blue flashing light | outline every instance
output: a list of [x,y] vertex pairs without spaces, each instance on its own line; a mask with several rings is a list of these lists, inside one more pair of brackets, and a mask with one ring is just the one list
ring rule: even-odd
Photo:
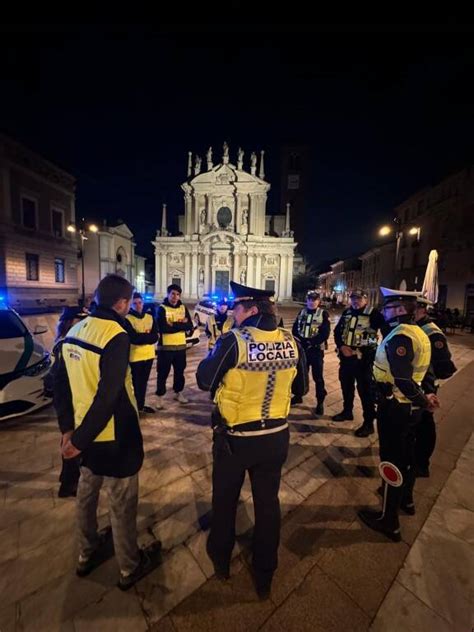
[[150,301],[153,300],[153,295],[151,294],[146,294],[145,293],[144,298],[146,301]]
[[212,295],[211,298],[214,299],[218,299],[219,298],[218,295]]

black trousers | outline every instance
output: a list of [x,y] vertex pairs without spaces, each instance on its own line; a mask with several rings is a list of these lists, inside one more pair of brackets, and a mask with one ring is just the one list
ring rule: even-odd
[[285,429],[273,434],[245,438],[214,434],[213,445],[213,466],[212,519],[208,545],[213,557],[223,565],[229,564],[235,541],[235,525],[237,506],[246,471],[249,471],[255,512],[255,526],[253,536],[253,566],[256,573],[267,577],[272,575],[277,567],[281,517],[280,513],[279,494],[282,467],[287,457],[289,444],[289,430]]
[[355,392],[355,384],[357,384],[357,389],[362,405],[364,422],[368,424],[372,424],[375,417],[375,390],[372,373],[374,356],[373,353],[365,355],[359,360],[355,355],[347,358],[340,354],[340,359],[339,378],[343,395],[343,405],[344,411],[352,412]]
[[311,369],[313,379],[315,383],[316,397],[318,403],[323,403],[327,393],[323,376],[324,364],[324,351],[316,348],[310,348],[305,351],[307,360],[308,371]]
[[420,421],[416,428],[415,456],[417,465],[424,469],[429,468],[430,460],[435,448],[436,442],[436,426],[433,413],[423,409]]
[[166,382],[172,366],[173,368],[173,389],[175,393],[181,392],[184,388],[185,382],[184,371],[186,367],[186,350],[169,351],[159,350],[157,360],[157,386],[156,395],[163,396],[166,392]]
[[379,452],[381,461],[387,461],[397,466],[403,476],[403,484],[399,491],[399,499],[407,503],[412,502],[412,497],[415,480],[415,441],[416,429],[421,417],[422,410],[412,411],[410,404],[402,404],[393,398],[389,400],[385,398],[379,403],[377,413],[377,422],[379,438]]
[[130,363],[131,368],[133,385],[139,411],[141,411],[145,404],[146,393],[148,381],[153,363],[153,359]]

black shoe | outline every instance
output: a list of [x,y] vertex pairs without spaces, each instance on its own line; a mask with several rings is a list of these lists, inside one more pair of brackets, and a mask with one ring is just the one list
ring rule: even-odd
[[143,549],[140,549],[140,561],[136,569],[129,575],[125,576],[121,575],[117,585],[120,590],[125,591],[132,587],[136,583],[155,569],[161,562],[161,550],[162,546],[160,541],[156,540],[155,542]]
[[88,559],[79,561],[76,567],[76,575],[79,577],[84,577],[88,575],[100,565],[112,557],[114,552],[113,544],[112,531],[110,525],[98,533],[99,541],[97,549],[90,555]]
[[266,600],[270,598],[272,579],[273,573],[269,575],[270,574],[264,573],[266,574],[256,573],[254,570],[253,575],[254,584],[256,592],[260,600]]
[[316,407],[314,413],[316,416],[320,416],[324,415],[324,404],[319,402],[318,402]]
[[416,477],[421,478],[428,478],[430,477],[430,473],[429,468],[428,466],[425,467],[418,465],[416,467]]
[[213,563],[214,571],[216,578],[222,581],[228,580],[230,577],[230,563],[223,563],[217,559],[210,549],[209,542],[206,543],[206,549],[208,556]]
[[373,424],[365,424],[365,422],[362,426],[355,430],[354,435],[358,437],[367,437],[374,433],[374,431]]
[[150,414],[154,414],[155,413],[155,409],[149,406],[145,405],[142,410],[141,412]]
[[367,509],[359,511],[357,514],[360,520],[371,529],[381,533],[394,542],[400,542],[401,540],[400,528],[399,527],[395,529],[389,527],[383,520],[381,512]]
[[303,403],[303,399],[300,397],[293,396],[291,400],[291,406],[294,406]]
[[[405,502],[402,500],[400,504],[400,509],[406,514],[411,516],[415,515],[416,511],[415,509],[415,505],[413,501]],[[379,486],[376,491],[378,495],[382,497],[383,498],[384,493],[383,486]]]
[[332,417],[332,421],[338,422],[351,421],[354,419],[352,412],[344,411],[344,410],[339,413],[335,415]]
[[61,483],[60,487],[58,491],[58,498],[76,497],[77,495],[77,483],[73,485],[69,484]]

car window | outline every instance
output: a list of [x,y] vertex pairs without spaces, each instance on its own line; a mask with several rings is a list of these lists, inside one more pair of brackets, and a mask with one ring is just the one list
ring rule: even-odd
[[214,306],[213,302],[209,300],[204,300],[199,303],[199,305],[202,307],[211,308],[211,310]]
[[0,311],[0,339],[5,339],[23,337],[29,332],[20,319],[13,312],[7,311]]

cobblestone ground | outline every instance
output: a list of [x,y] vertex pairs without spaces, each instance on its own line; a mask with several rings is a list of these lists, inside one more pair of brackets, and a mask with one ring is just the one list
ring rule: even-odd
[[[270,602],[259,602],[252,591],[247,561],[248,534],[254,517],[249,482],[245,481],[238,510],[237,529],[239,536],[233,564],[233,581],[223,586],[215,581],[204,547],[210,514],[211,482],[211,432],[209,426],[210,402],[207,394],[197,389],[194,373],[207,348],[204,337],[199,346],[189,351],[185,392],[191,403],[181,406],[167,393],[165,409],[141,419],[147,457],[140,475],[139,531],[142,544],[159,537],[165,549],[163,565],[126,595],[114,587],[118,573],[114,558],[84,580],[74,577],[76,556],[74,500],[57,498],[60,462],[58,430],[52,407],[0,425],[0,631],[21,630],[63,630],[67,631],[220,629],[241,630],[341,629],[339,620],[329,615],[321,622],[305,618],[307,603],[324,603],[324,612],[345,612],[351,630],[368,628],[441,488],[435,468],[420,504],[420,514],[405,531],[402,545],[380,545],[381,540],[364,532],[354,520],[356,507],[363,502],[376,505],[377,468],[377,435],[362,440],[353,436],[353,429],[361,423],[361,407],[356,397],[355,421],[336,425],[329,418],[341,409],[342,400],[337,374],[337,360],[332,342],[326,355],[325,374],[327,393],[324,418],[315,421],[311,410],[315,407],[314,383],[303,404],[291,410],[291,449],[283,473],[280,498],[284,517],[280,564]],[[378,567],[379,576],[372,578],[370,570],[356,580],[350,572],[358,563],[349,555],[339,554],[355,536],[359,553]],[[464,345],[452,344],[456,364],[460,370],[474,360],[474,351]],[[332,603],[333,568],[339,569],[344,578],[337,603]],[[440,466],[452,470],[456,459],[447,451]],[[102,498],[100,506],[100,525],[107,523],[107,506]],[[154,369],[149,384],[148,400],[152,405],[156,376]],[[296,310],[288,308],[282,311],[287,324],[291,323]],[[362,592],[366,597],[363,607],[354,605]]]

